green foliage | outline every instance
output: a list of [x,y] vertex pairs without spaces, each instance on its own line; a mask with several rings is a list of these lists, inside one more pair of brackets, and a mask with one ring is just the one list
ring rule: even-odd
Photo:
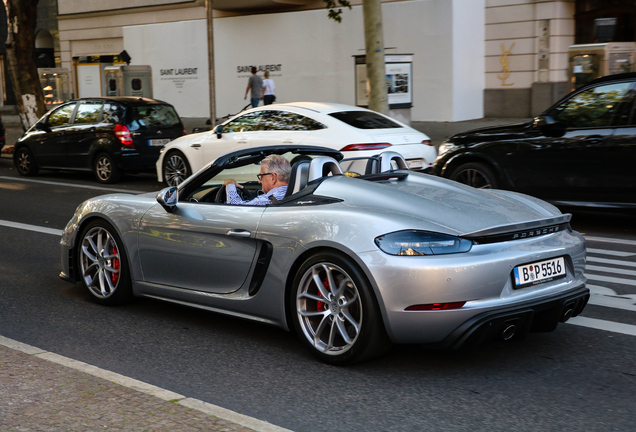
[[346,7],[349,9],[353,8],[348,0],[323,0],[326,4],[326,8],[329,9],[328,18],[340,23],[342,20],[341,14],[343,13],[342,7]]

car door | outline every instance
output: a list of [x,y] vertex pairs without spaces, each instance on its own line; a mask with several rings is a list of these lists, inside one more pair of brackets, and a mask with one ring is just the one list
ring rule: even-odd
[[78,104],[72,125],[67,128],[66,146],[67,166],[71,168],[90,168],[91,163],[90,159],[91,151],[98,133],[97,129],[101,115],[103,103],[99,101],[83,101]]
[[247,148],[253,146],[252,142],[259,129],[259,123],[262,112],[258,111],[244,114],[229,121],[223,125],[223,132],[219,138],[216,134],[212,132],[207,134],[200,134],[201,138],[191,143],[190,146],[194,155],[199,154],[204,164],[213,160],[222,155],[231,151]]
[[615,118],[615,128],[611,139],[606,143],[605,152],[605,159],[601,170],[604,174],[600,178],[599,187],[602,191],[603,197],[602,202],[629,203],[636,205],[636,83],[632,83],[632,87],[627,93],[621,109]]
[[262,214],[266,207],[236,206],[221,204],[190,202],[180,202],[174,212],[169,213],[158,204],[154,206],[145,214],[140,222],[139,235],[139,257],[145,282],[178,288],[213,293],[230,293],[239,289],[244,283],[255,258],[257,243],[254,237]]
[[72,122],[72,117],[77,103],[70,103],[61,106],[51,113],[46,120],[46,125],[50,129],[42,133],[34,135],[32,147],[38,166],[43,167],[66,167],[66,146],[68,129]]
[[551,117],[562,130],[560,136],[541,132],[538,127],[535,134],[517,142],[517,147],[507,159],[506,169],[517,190],[547,199],[562,200],[596,200],[604,193],[600,187],[611,168],[606,164],[607,156],[606,151],[615,129],[614,120],[631,85],[628,81],[596,86],[577,93],[545,114]]

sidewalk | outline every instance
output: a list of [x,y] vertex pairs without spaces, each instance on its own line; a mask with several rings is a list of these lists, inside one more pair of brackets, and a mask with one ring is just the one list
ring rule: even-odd
[[246,432],[251,431],[274,432],[284,432],[288,430],[222,408],[107,371],[0,336],[0,428],[3,432],[18,431],[167,431]]

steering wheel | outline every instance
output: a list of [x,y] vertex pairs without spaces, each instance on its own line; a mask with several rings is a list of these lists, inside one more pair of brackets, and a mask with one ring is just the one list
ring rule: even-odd
[[[218,190],[217,195],[216,193],[215,203],[225,203],[227,198],[226,190],[226,186],[221,186]],[[239,196],[243,201],[248,201],[253,199],[251,193],[245,188],[241,188],[237,186],[236,189]]]
[[218,190],[216,195],[215,202],[216,203],[225,203],[227,198],[226,191],[226,186],[221,186]]

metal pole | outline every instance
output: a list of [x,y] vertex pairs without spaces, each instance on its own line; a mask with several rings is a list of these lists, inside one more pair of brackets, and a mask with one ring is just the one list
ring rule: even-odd
[[213,0],[206,0],[207,31],[208,35],[208,56],[209,78],[209,93],[210,115],[212,126],[214,126],[216,121],[215,96],[215,72],[214,49],[213,20]]

